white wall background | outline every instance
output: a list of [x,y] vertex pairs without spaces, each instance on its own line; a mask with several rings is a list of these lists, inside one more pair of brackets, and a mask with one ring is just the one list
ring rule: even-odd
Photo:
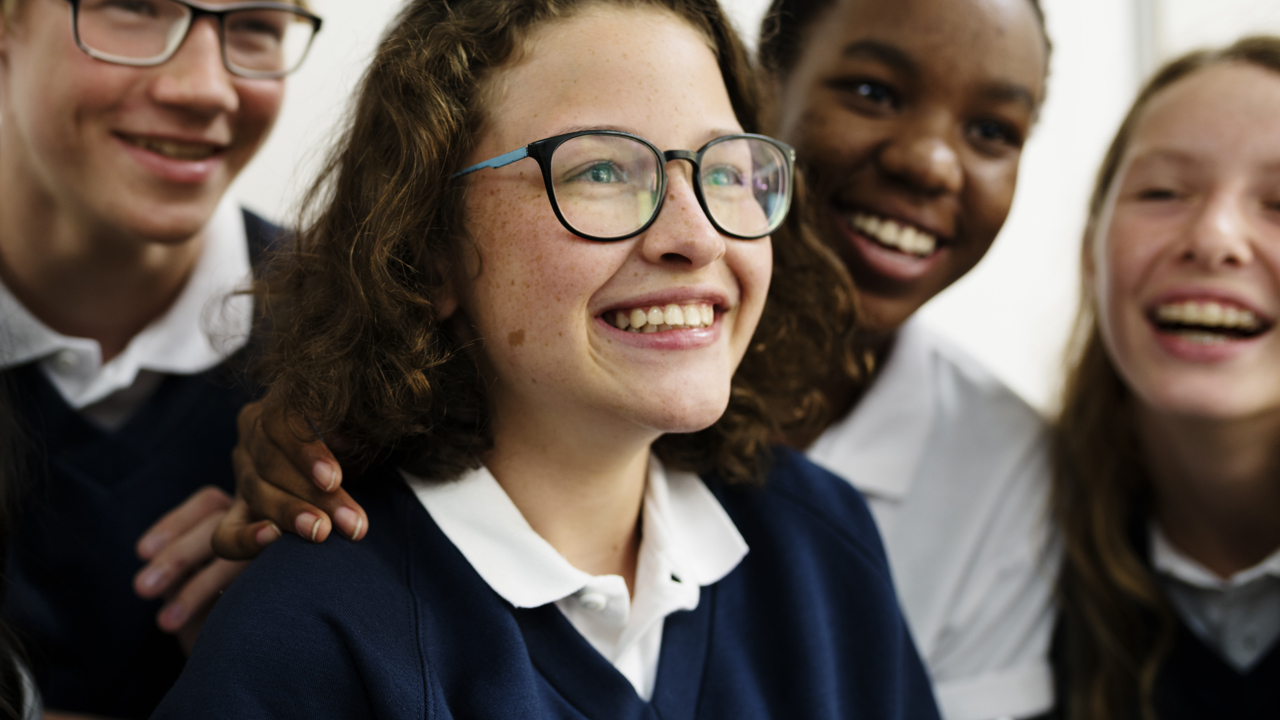
[[[1280,31],[1280,2],[1266,0],[1043,0],[1054,45],[1047,104],[1025,151],[1018,193],[1007,225],[986,259],[970,274],[923,308],[923,321],[963,345],[1035,406],[1051,412],[1059,386],[1062,354],[1077,301],[1079,240],[1094,170],[1139,81],[1139,75],[1159,60],[1193,45],[1226,43],[1248,29]],[[400,0],[310,0],[326,23],[304,67],[289,80],[288,96],[275,133],[232,190],[243,203],[269,217],[287,222],[303,189],[316,172],[326,144],[381,33],[400,5]],[[769,0],[722,0],[741,31],[752,39]]]

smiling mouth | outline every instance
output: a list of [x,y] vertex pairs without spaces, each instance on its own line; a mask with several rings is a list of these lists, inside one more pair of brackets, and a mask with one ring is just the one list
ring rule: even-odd
[[1150,320],[1160,332],[1175,334],[1186,340],[1202,344],[1219,344],[1233,340],[1241,340],[1256,337],[1270,330],[1274,323],[1245,308],[1215,301],[1180,301],[1159,305],[1150,312]]
[[937,237],[929,233],[901,222],[863,212],[855,212],[846,216],[850,226],[877,244],[888,249],[912,256],[923,258],[936,253],[940,243]]
[[206,160],[221,151],[219,146],[203,143],[194,143],[118,134],[121,139],[131,145],[171,159],[186,161],[197,161]]
[[616,328],[634,333],[652,333],[712,326],[715,320],[715,310],[713,305],[704,303],[692,303],[684,305],[672,304],[657,306],[640,307],[628,310],[607,311],[604,315],[604,319]]

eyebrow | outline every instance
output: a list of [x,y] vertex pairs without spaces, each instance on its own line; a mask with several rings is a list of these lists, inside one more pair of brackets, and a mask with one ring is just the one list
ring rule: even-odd
[[[918,64],[910,55],[894,45],[875,40],[863,39],[846,45],[842,51],[842,56],[851,59],[868,59],[881,62],[902,73],[914,75],[920,74]],[[1032,110],[1037,109],[1037,102],[1034,93],[1026,87],[1017,83],[1008,81],[995,81],[985,86],[981,91],[981,95],[986,99],[997,102],[1017,102]]]
[[915,61],[906,53],[893,45],[874,40],[864,39],[849,44],[844,47],[841,53],[843,57],[854,59],[864,58],[878,61],[905,73],[918,74],[918,67]]
[[1014,102],[1022,104],[1031,110],[1035,110],[1038,106],[1033,92],[1021,84],[1005,81],[997,81],[986,86],[980,93],[989,100],[999,102]]
[[[624,126],[600,124],[580,125],[570,126],[554,134],[559,135],[568,134],[583,131],[602,130],[623,132],[643,138],[648,139],[645,135],[639,132],[636,128]],[[743,134],[744,130],[738,129],[714,128],[703,135],[703,140],[692,148],[680,148],[693,150],[720,137],[731,135]]]

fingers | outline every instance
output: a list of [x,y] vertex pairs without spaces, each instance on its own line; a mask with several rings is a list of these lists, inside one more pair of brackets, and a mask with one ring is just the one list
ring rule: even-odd
[[[340,485],[342,479],[341,468],[332,453],[318,433],[302,416],[285,412],[256,403],[259,407],[251,409],[248,405],[242,412],[240,428],[241,444],[246,446],[255,465],[263,469],[268,462],[273,466],[286,462],[292,467],[294,474],[312,483],[322,491],[332,491]],[[263,475],[271,480],[275,480],[274,475]],[[247,434],[245,420],[249,425]],[[283,456],[281,460],[273,456]]]
[[254,558],[268,545],[280,537],[281,533],[279,527],[270,520],[261,520],[254,522],[247,503],[242,498],[238,497],[233,500],[231,507],[215,530],[212,540],[214,552],[219,557],[230,560],[248,560]]
[[[220,553],[229,558],[240,559],[254,556],[258,550],[253,548],[250,538],[273,540],[269,532],[258,538],[264,526],[251,524],[264,518],[280,530],[288,530],[315,542],[324,542],[335,523],[342,534],[353,540],[361,539],[368,528],[367,517],[362,509],[341,487],[325,492],[310,478],[299,473],[293,461],[279,447],[273,452],[267,451],[275,445],[260,431],[253,431],[259,454],[255,457],[243,441],[233,452],[233,466],[236,472],[238,495],[246,505],[244,514],[231,517],[217,536]],[[253,410],[247,406],[240,416],[243,422],[253,423]]]
[[221,594],[248,565],[247,561],[236,562],[216,559],[189,578],[162,608],[157,617],[158,626],[167,633],[177,633],[193,622],[202,622],[208,611]]
[[147,530],[137,542],[136,551],[143,560],[151,560],[164,548],[169,545],[177,538],[187,533],[195,526],[213,514],[220,514],[230,506],[232,500],[225,492],[215,486],[207,486],[197,491],[183,503],[165,515]]
[[166,545],[135,575],[134,584],[135,592],[144,599],[152,599],[177,589],[189,573],[209,562],[213,557],[211,538],[215,529],[223,517],[223,511],[204,518],[186,532]]

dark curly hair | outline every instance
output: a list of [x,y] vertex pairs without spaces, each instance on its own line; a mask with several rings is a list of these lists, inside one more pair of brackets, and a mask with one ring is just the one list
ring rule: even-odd
[[[794,67],[799,55],[806,31],[828,9],[835,4],[836,0],[773,0],[763,20],[760,31],[759,53],[762,65],[771,73],[784,76]],[[1040,0],[1029,0],[1035,13],[1046,48],[1046,60],[1052,48]]]
[[[277,258],[259,292],[271,339],[261,362],[271,404],[300,411],[327,437],[340,436],[344,464],[390,457],[425,477],[448,479],[477,464],[491,445],[488,399],[474,352],[438,318],[437,294],[461,263],[468,241],[463,220],[464,181],[454,179],[485,123],[484,82],[509,59],[535,25],[568,17],[588,6],[661,7],[701,31],[714,51],[735,113],[746,132],[758,132],[761,85],[749,56],[715,0],[415,0],[403,10],[383,40],[361,84],[345,131],[306,198],[295,246]],[[699,472],[716,471],[729,482],[761,478],[772,442],[812,430],[823,421],[824,403],[818,387],[834,359],[849,375],[858,375],[852,340],[856,317],[853,286],[836,259],[806,228],[801,183],[791,217],[773,236],[774,270],[765,310],[745,357],[733,379],[728,410],[715,425],[698,433],[664,435],[653,448],[667,466]]]

